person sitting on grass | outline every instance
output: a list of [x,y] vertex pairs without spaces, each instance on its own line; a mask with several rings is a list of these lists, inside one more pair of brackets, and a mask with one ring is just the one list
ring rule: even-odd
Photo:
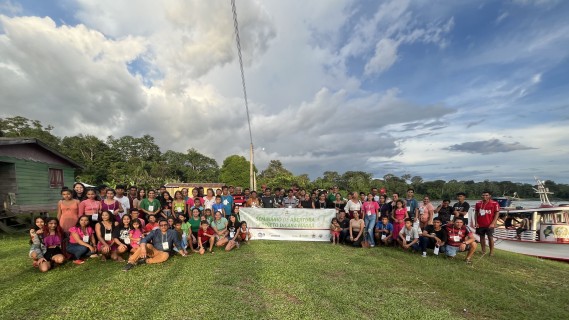
[[389,221],[389,217],[387,216],[382,216],[380,221],[376,224],[376,231],[375,235],[378,241],[377,243],[381,245],[385,245],[387,246],[393,243],[393,226]]
[[417,227],[413,227],[413,220],[410,218],[406,218],[404,221],[405,225],[401,230],[399,234],[399,238],[398,240],[403,250],[407,250],[411,249],[414,251],[420,251],[419,240],[419,231]]
[[467,251],[466,263],[471,265],[472,257],[477,249],[477,244],[473,233],[470,228],[464,225],[463,219],[459,217],[455,217],[454,223],[450,223],[445,226],[445,228],[447,235],[447,243],[445,249],[447,257],[454,258],[458,252],[462,252]]
[[247,244],[251,237],[252,236],[247,226],[247,222],[245,221],[241,221],[239,227],[235,236],[236,244],[237,248],[238,247],[242,244]]
[[[165,261],[169,258],[171,250],[173,249],[175,244],[179,248],[181,248],[181,244],[178,238],[178,233],[174,230],[170,230],[166,220],[159,220],[159,229],[151,231],[148,235],[141,240],[139,249],[132,254],[122,271],[128,271],[138,264],[146,264],[144,263],[152,264],[161,263]],[[182,248],[179,252],[182,256],[186,256],[187,252]]]
[[116,251],[117,247],[113,240],[113,230],[118,226],[118,222],[115,222],[113,217],[109,211],[105,210],[101,212],[101,220],[96,226],[95,230],[97,237],[98,241],[98,245],[97,247],[98,251],[101,255],[101,261],[106,261],[109,257],[115,260],[118,258]]
[[48,218],[46,222],[47,226],[44,226],[43,235],[43,241],[46,248],[46,252],[44,253],[44,257],[45,261],[41,261],[38,267],[41,272],[46,272],[55,266],[60,265],[64,263],[66,259],[63,253],[63,244],[64,234],[63,230],[60,226],[57,218]]
[[427,257],[427,248],[433,249],[436,256],[440,252],[444,252],[445,247],[444,246],[447,240],[446,231],[442,227],[442,219],[436,216],[433,220],[433,225],[429,225],[424,229],[420,238],[420,243],[422,251],[422,257]]
[[215,219],[212,223],[211,225],[216,234],[216,246],[220,247],[224,247],[228,242],[228,241],[227,237],[228,233],[227,227],[228,223],[227,219],[223,216],[221,211],[217,211],[216,213],[215,211]]
[[43,256],[46,251],[45,245],[43,243],[43,231],[45,224],[45,220],[41,217],[36,217],[34,220],[34,227],[30,231],[30,245],[31,245],[29,253],[29,257],[32,259],[34,267],[38,267],[41,262],[47,262]]
[[239,244],[236,241],[236,235],[240,225],[235,214],[233,214],[229,216],[229,220],[227,226],[228,235],[227,236],[228,242],[225,248],[226,251],[230,251]]
[[359,218],[359,211],[356,210],[352,213],[354,218],[350,221],[349,236],[350,234],[349,240],[352,244],[352,246],[356,247],[360,247],[363,239],[363,232],[365,228],[365,224],[363,220]]
[[205,220],[201,222],[200,229],[198,232],[198,241],[199,253],[204,255],[205,251],[204,245],[209,242],[209,252],[213,254],[213,247],[215,243],[215,241],[216,235],[214,230],[210,227],[208,222]]
[[124,262],[124,257],[120,257],[126,252],[130,252],[132,248],[130,238],[130,232],[132,228],[131,225],[131,219],[130,215],[126,214],[121,218],[121,225],[114,229],[113,241],[117,248],[117,257],[116,261],[120,262]]
[[337,218],[333,218],[331,222],[330,229],[332,240],[332,244],[334,245],[339,244],[340,232],[341,234],[342,229],[339,223]]
[[69,229],[70,234],[69,243],[66,249],[67,252],[73,255],[73,263],[78,264],[84,264],[84,259],[91,255],[96,254],[94,231],[90,226],[90,218],[87,214],[80,217],[78,222],[76,226]]
[[148,216],[148,223],[145,225],[144,230],[144,235],[146,235],[150,233],[151,231],[159,229],[159,227],[155,215],[152,215]]

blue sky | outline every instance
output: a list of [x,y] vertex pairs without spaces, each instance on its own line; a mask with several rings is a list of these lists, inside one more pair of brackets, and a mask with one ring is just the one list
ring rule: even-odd
[[[569,112],[569,2],[552,0],[472,1],[272,1],[237,1],[237,5],[256,153],[257,166],[262,170],[271,159],[279,159],[296,174],[307,173],[314,179],[325,171],[363,170],[380,177],[388,173],[419,175],[427,179],[504,180],[531,182],[534,176],[569,183],[567,128]],[[21,115],[54,125],[58,135],[93,134],[101,137],[151,134],[164,151],[194,148],[221,161],[233,153],[247,156],[249,143],[233,31],[231,8],[228,1],[138,1],[136,6],[114,1],[0,1],[0,116]]]

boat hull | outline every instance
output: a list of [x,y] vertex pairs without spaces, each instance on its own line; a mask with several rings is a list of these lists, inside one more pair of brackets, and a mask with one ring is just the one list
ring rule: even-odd
[[503,250],[538,257],[558,260],[569,261],[569,245],[565,243],[541,242],[507,239],[498,237],[494,237],[495,241],[495,248]]

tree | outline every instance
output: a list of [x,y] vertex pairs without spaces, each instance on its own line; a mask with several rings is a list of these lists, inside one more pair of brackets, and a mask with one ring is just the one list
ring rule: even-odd
[[50,132],[55,128],[51,125],[43,126],[39,120],[32,120],[19,116],[14,117],[0,118],[0,130],[5,137],[25,137],[38,139],[49,146],[57,150],[60,150],[61,139]]
[[193,148],[187,150],[185,166],[191,169],[188,174],[185,178],[187,182],[191,181],[198,182],[218,182],[220,173],[219,167],[215,159],[211,158],[200,153]]
[[260,173],[258,181],[262,185],[266,185],[273,188],[276,187],[284,187],[292,185],[294,182],[294,175],[290,171],[285,168],[280,160],[271,160],[267,168]]
[[[223,162],[222,166],[220,170],[220,177],[222,182],[228,185],[232,185],[236,186],[247,187],[250,185],[250,163],[245,157],[237,155],[231,155],[226,158]],[[254,171],[256,174],[256,169],[254,166]]]
[[91,135],[84,136],[81,134],[77,136],[64,137],[61,142],[62,149],[69,157],[82,164],[85,168],[77,171],[77,180],[91,184],[100,184],[108,180],[110,163],[121,162],[120,155],[98,138]]
[[341,181],[340,188],[344,190],[369,192],[371,186],[372,174],[361,171],[346,171],[341,177]]

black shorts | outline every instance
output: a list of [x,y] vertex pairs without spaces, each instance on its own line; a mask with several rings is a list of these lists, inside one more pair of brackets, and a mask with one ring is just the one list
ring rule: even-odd
[[44,253],[44,257],[47,261],[51,261],[54,255],[63,254],[61,247],[56,247],[54,248],[47,248],[46,252]]
[[477,227],[476,232],[480,237],[484,237],[486,235],[489,237],[493,237],[494,232],[494,228],[490,228],[486,227],[487,228],[478,228]]

